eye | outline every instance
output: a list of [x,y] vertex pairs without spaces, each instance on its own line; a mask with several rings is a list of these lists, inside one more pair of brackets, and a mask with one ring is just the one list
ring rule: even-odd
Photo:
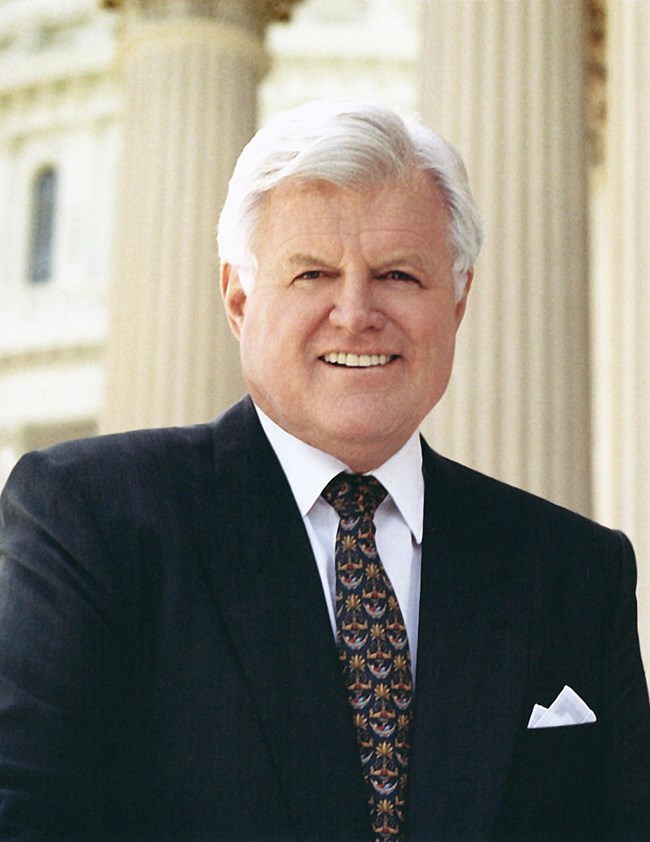
[[318,269],[314,269],[312,270],[308,270],[297,275],[294,279],[298,281],[303,280],[316,280],[322,277],[324,273]]
[[379,276],[381,280],[392,280],[416,283],[420,283],[417,278],[410,274],[401,270],[391,270]]

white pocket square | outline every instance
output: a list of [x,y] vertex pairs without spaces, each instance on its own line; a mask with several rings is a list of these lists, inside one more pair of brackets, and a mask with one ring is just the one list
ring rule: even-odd
[[584,724],[596,721],[596,715],[577,694],[569,686],[565,686],[548,709],[538,703],[534,705],[527,727],[529,729],[533,729]]

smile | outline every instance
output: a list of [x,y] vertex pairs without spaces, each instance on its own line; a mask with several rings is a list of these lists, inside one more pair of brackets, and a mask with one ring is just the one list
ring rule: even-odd
[[379,366],[384,366],[396,358],[396,355],[387,355],[383,354],[375,355],[338,352],[334,352],[326,354],[321,357],[325,362],[341,366],[357,368],[361,367],[365,368]]

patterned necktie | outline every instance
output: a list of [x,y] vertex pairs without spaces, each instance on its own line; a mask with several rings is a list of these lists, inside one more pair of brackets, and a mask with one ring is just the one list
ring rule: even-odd
[[335,546],[337,642],[356,729],[363,773],[369,788],[372,826],[377,842],[404,839],[404,816],[413,689],[407,634],[399,604],[376,548],[374,514],[387,492],[374,477],[341,473],[326,486],[322,496],[336,511],[340,517]]

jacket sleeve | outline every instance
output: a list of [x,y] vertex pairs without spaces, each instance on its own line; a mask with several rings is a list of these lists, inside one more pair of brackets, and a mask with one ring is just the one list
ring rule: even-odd
[[650,710],[647,685],[642,664],[637,629],[637,608],[635,595],[636,568],[633,550],[625,535],[617,533],[620,544],[620,563],[613,566],[612,593],[613,597],[610,621],[604,632],[606,694],[610,702],[602,725],[606,735],[603,763],[604,777],[603,793],[609,802],[610,825],[608,839],[650,840]]
[[112,765],[118,762],[119,711],[124,709],[125,677],[128,672],[123,640],[114,620],[120,612],[117,566],[108,564],[110,553],[94,518],[87,494],[66,468],[44,452],[24,456],[9,480],[0,501],[0,839],[13,840],[95,839],[99,828],[109,828],[113,794],[106,785]]

